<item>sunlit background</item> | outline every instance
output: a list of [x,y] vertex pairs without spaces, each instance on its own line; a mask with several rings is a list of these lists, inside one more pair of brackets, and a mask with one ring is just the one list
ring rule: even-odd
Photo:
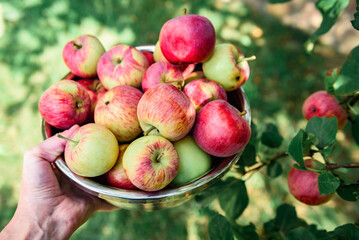
[[[314,5],[314,1],[298,0],[284,4],[270,5],[264,0],[214,0],[174,1],[152,0],[135,1],[125,0],[75,0],[52,1],[48,0],[19,0],[5,1],[1,0],[0,5],[0,227],[3,228],[11,218],[15,210],[19,192],[22,167],[22,156],[26,150],[42,141],[41,128],[41,120],[37,105],[40,96],[51,84],[61,79],[68,71],[62,60],[62,47],[69,41],[82,34],[92,34],[98,37],[107,50],[118,44],[140,45],[157,43],[159,30],[165,21],[182,14],[182,9],[186,7],[188,13],[198,14],[208,17],[212,22],[217,32],[217,42],[230,42],[236,44],[246,56],[257,55],[257,60],[250,63],[251,75],[244,87],[252,108],[253,121],[259,127],[267,123],[274,123],[278,125],[283,138],[291,138],[305,123],[301,113],[301,105],[305,98],[315,90],[324,89],[323,75],[327,70],[341,65],[352,48],[359,44],[359,33],[351,27],[350,21],[355,11],[354,0],[330,32],[321,37],[312,54],[308,56],[302,45],[321,23],[321,15]],[[193,200],[182,206],[172,209],[149,213],[123,210],[110,213],[97,213],[73,235],[72,239],[180,239],[207,239],[207,220],[201,214]],[[326,205],[317,207],[308,207],[296,201],[288,193],[286,182],[286,174],[292,162],[286,161],[285,173],[274,181],[261,172],[255,173],[247,182],[250,204],[238,221],[245,224],[252,222],[259,226],[274,217],[276,207],[285,202],[293,204],[296,208],[299,216],[321,228],[331,230],[340,225],[355,221],[359,215],[359,208],[353,203],[343,201],[336,197]],[[346,128],[338,136],[338,140],[349,151],[347,157],[359,162],[359,149],[348,143]],[[285,151],[286,145],[280,146]]]

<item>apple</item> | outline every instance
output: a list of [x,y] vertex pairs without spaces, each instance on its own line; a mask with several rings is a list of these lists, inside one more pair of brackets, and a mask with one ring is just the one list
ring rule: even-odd
[[205,104],[206,104],[211,101],[218,99],[222,99],[226,101],[227,101],[227,96],[226,92],[221,86],[221,85],[211,80],[207,79],[198,79],[190,82],[191,83],[186,84],[183,90],[185,94],[190,100],[194,106],[197,113]]
[[67,129],[76,124],[83,124],[88,117],[90,113],[91,103],[90,97],[85,88],[80,84],[73,80],[62,80],[57,82],[56,82],[45,91],[40,98],[38,105],[39,111],[44,120],[49,124],[54,127],[61,129]]
[[169,20],[163,25],[160,31],[159,40],[161,51],[166,59],[170,62],[175,64],[182,63],[199,63],[204,61],[210,57],[214,48],[216,40],[215,30],[211,22],[205,17],[198,15],[186,15],[178,17]]
[[197,144],[192,136],[188,135],[183,138],[173,143],[176,150],[179,156],[180,161],[178,173],[174,179],[170,184],[176,186],[180,186],[190,182],[199,178],[207,173],[210,169],[212,164],[210,155],[202,150]]
[[149,64],[149,66],[153,64],[155,61],[153,55],[154,54],[150,51],[141,51],[145,56]]
[[162,83],[169,83],[180,89],[181,89],[184,83],[184,81],[182,73],[180,69],[174,65],[168,62],[157,62],[150,66],[146,71],[142,79],[142,88],[143,92],[145,92],[151,87],[157,84]]
[[206,78],[213,80],[220,84],[227,91],[232,91],[238,88],[244,84],[247,80],[249,76],[250,72],[249,66],[247,61],[255,59],[255,57],[245,58],[241,51],[233,44],[225,43],[216,44],[212,55],[209,60],[203,63],[203,71]]
[[155,45],[155,49],[153,53],[153,57],[156,63],[157,62],[168,62],[168,61],[164,56],[161,50],[159,43],[159,41],[157,41],[157,43]]
[[180,90],[171,84],[165,83],[160,83],[153,86],[144,93],[138,104],[137,113],[141,128],[144,132],[144,135],[161,135],[171,141],[177,141],[189,133],[195,121],[196,113],[193,105],[186,95]]
[[205,78],[205,76],[203,72],[204,71],[194,71],[190,73],[185,76],[184,75],[185,85],[194,80],[198,79]]
[[318,91],[310,95],[304,102],[302,108],[302,112],[306,120],[310,120],[314,116],[322,117],[326,117],[330,118],[334,116],[338,118],[338,129],[342,129],[346,123],[348,118],[348,114],[346,112],[338,102],[334,96],[330,94],[323,90],[322,91]]
[[113,133],[105,127],[94,123],[90,123],[82,126],[75,131],[69,139],[65,138],[60,135],[57,136],[68,140],[64,153],[65,161],[70,170],[79,176],[88,177],[94,177],[102,175],[109,171],[115,164],[119,153],[119,148],[117,140]]
[[89,122],[93,122],[94,120],[94,113],[95,107],[99,98],[101,98],[103,94],[107,92],[107,91],[98,79],[81,79],[77,81],[79,83],[86,89],[90,97],[91,103],[91,108],[88,120]]
[[[292,195],[299,201],[308,205],[319,205],[324,203],[328,201],[332,198],[333,194],[325,195],[319,195],[318,178],[318,173],[308,170],[300,170],[292,167],[288,175],[287,181],[289,190]],[[304,161],[306,167],[311,168],[316,164],[318,164],[318,162],[312,159],[308,159]]]
[[116,86],[123,85],[128,85],[137,88],[141,87],[141,81],[144,74],[149,65],[148,61],[146,57],[142,52],[131,46],[127,45],[117,45],[102,55],[98,62],[97,67],[97,73],[100,80],[106,89],[110,89]]
[[112,186],[124,189],[137,189],[137,187],[133,185],[129,179],[128,178],[123,167],[123,156],[125,151],[129,145],[130,144],[123,144],[119,146],[119,153],[118,158],[115,165],[114,165],[112,169],[105,174],[107,181],[110,186]]
[[239,110],[224,100],[218,99],[208,103],[197,113],[196,120],[193,129],[193,135],[196,142],[203,150],[213,156],[222,157],[228,157],[238,153],[245,147],[249,140],[251,135],[251,131],[250,126]]
[[130,144],[126,150],[123,157],[123,166],[128,177],[133,184],[138,188],[145,191],[157,191],[167,186],[175,177],[179,168],[179,157],[177,152],[172,143],[162,136],[150,135],[152,136],[145,136],[138,138],[132,142]]
[[137,106],[143,94],[140,90],[130,86],[125,85],[121,85],[108,90],[98,101],[95,110],[94,119],[95,117],[95,123],[106,127],[114,133],[119,142],[125,142],[130,141],[136,138],[142,131],[137,115]]
[[97,73],[97,63],[101,56],[105,53],[105,49],[99,39],[94,36],[90,35],[82,35],[64,45],[62,54],[64,62],[71,72],[77,76],[83,78],[91,78],[96,77]]

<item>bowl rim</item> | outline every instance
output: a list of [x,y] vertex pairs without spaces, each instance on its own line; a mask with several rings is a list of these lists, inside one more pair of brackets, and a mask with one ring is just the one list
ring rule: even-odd
[[[234,164],[238,161],[244,149],[244,147],[241,151],[233,156],[226,158],[219,163],[215,168],[211,168],[205,175],[197,179],[182,186],[174,187],[167,186],[166,188],[153,192],[147,192],[140,190],[130,190],[113,187],[99,183],[92,179],[79,176],[72,172],[67,166],[63,157],[64,156],[60,156],[54,161],[54,165],[67,177],[74,182],[83,190],[93,195],[101,198],[120,199],[125,200],[131,204],[138,202],[154,203],[160,199],[168,199],[188,197],[193,195],[207,188],[218,180],[229,171]],[[251,111],[248,99],[242,87],[240,87],[236,90],[241,96],[241,103],[246,112],[243,116],[251,126]],[[147,51],[154,52],[155,46],[153,45],[142,45],[135,48],[141,51]],[[44,140],[48,138],[46,131],[45,122],[42,117],[42,134]]]

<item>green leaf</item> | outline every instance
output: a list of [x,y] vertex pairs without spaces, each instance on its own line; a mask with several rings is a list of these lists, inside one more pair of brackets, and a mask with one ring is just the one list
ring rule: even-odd
[[320,118],[316,116],[312,118],[311,118],[307,124],[306,128],[306,132],[309,134],[311,133],[315,135],[315,136],[319,141],[317,145],[318,147],[322,149],[336,141],[335,140],[335,139],[337,132],[337,118],[335,117],[330,118],[324,117]]
[[216,214],[210,221],[208,225],[208,231],[210,238],[210,239],[217,240],[233,240],[233,234],[232,230],[231,225],[225,217],[219,214]]
[[325,83],[325,90],[330,94],[334,95],[335,91],[333,86],[338,77],[339,70],[337,69],[339,68],[335,68],[333,69],[325,75],[324,79]]
[[276,161],[272,162],[267,166],[267,175],[272,178],[275,178],[281,175],[283,171],[282,166],[281,164]]
[[274,222],[278,229],[285,231],[289,230],[294,227],[298,224],[299,219],[297,216],[295,208],[291,205],[287,204],[283,204],[277,208],[276,212],[276,216],[274,220]]
[[[248,143],[245,148],[240,158],[236,164],[236,165],[243,166],[251,166],[255,164],[256,164],[256,150],[254,145],[250,143]],[[243,169],[244,171],[244,168]]]
[[318,184],[320,195],[326,195],[334,193],[339,186],[340,184],[340,180],[334,176],[331,172],[323,172],[318,175]]
[[242,226],[238,225],[232,227],[232,231],[233,231],[235,236],[237,240],[259,240],[259,238],[256,232],[255,224],[251,223],[250,224],[246,226]]
[[268,2],[274,4],[279,3],[283,3],[291,1],[292,0],[268,0]]
[[359,226],[357,226],[353,224],[346,224],[336,228],[334,231],[328,233],[328,238],[325,239],[331,239],[350,240],[359,239]]
[[234,220],[238,218],[243,212],[248,205],[249,201],[245,184],[245,182],[232,177],[230,177],[224,181],[225,185],[224,189],[220,192],[218,196],[221,208],[225,211],[227,217]]
[[359,30],[359,0],[356,0],[356,12],[354,14],[354,20],[351,21],[353,27],[357,30]]
[[358,82],[359,76],[359,46],[356,46],[351,52],[348,56],[342,67],[339,75],[337,79],[333,85],[335,92],[336,95],[345,95],[353,93],[355,91],[359,90],[359,80]]
[[337,194],[343,199],[347,201],[358,201],[359,199],[359,184],[353,184],[349,185],[340,185],[340,186],[337,190]]
[[303,139],[306,138],[306,133],[302,130],[300,130],[297,134],[292,140],[289,146],[288,151],[289,155],[302,167],[305,168],[304,162],[303,159]]
[[265,145],[272,148],[276,148],[280,146],[282,144],[283,138],[280,134],[277,127],[273,124],[267,124],[265,128],[265,130],[262,134],[261,138],[261,142]]
[[351,131],[353,138],[358,146],[359,144],[359,115],[355,117],[354,120],[351,125]]
[[314,46],[314,42],[322,35],[328,32],[335,23],[342,12],[347,6],[349,4],[349,0],[320,0],[316,3],[316,7],[321,11],[323,18],[320,26],[311,36],[307,41],[305,44],[305,47],[308,52],[312,51]]
[[287,236],[287,240],[304,240],[302,239],[309,240],[314,240],[318,239],[311,233],[311,231],[306,228],[302,227],[298,227],[290,231]]

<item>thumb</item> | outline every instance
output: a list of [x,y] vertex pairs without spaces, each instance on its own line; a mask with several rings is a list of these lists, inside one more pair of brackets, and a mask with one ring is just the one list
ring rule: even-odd
[[[58,156],[60,156],[64,151],[67,141],[58,137],[57,135],[54,135],[31,149],[25,153],[24,161],[24,165],[26,162],[30,162],[34,161],[43,160],[50,162],[52,162],[56,160]],[[74,125],[69,129],[60,133],[63,136],[69,138],[79,129],[79,125]]]

